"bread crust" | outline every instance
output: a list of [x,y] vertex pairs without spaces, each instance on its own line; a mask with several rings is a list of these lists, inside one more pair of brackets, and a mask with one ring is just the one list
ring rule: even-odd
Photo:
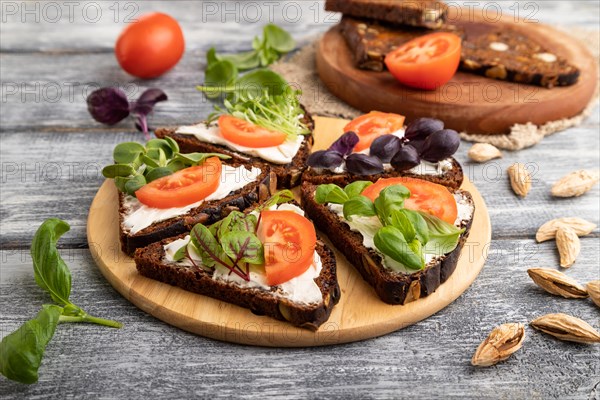
[[293,158],[291,163],[282,165],[271,163],[260,158],[246,155],[232,150],[225,146],[203,142],[191,135],[177,134],[176,132],[177,128],[159,128],[155,131],[155,135],[159,138],[170,137],[176,141],[180,147],[181,152],[185,153],[190,152],[215,152],[225,154],[232,157],[235,161],[256,164],[266,164],[277,176],[278,188],[292,188],[300,185],[302,174],[306,168],[306,162],[311,152],[314,141],[312,134],[314,127],[314,122],[311,115],[305,110],[304,121],[311,132],[311,135],[307,135],[297,154]]
[[[185,232],[189,232],[196,223],[211,224],[223,218],[233,211],[242,211],[267,199],[277,191],[277,176],[271,171],[267,165],[258,165],[263,170],[259,177],[253,182],[241,189],[231,193],[223,199],[206,202],[184,214],[162,221],[154,223],[133,235],[123,226],[126,212],[125,197],[123,193],[119,192],[119,214],[120,242],[122,251],[131,256],[137,248],[143,247],[163,239],[179,235]],[[234,161],[228,164],[237,167],[244,165],[249,168],[246,164]]]
[[188,291],[204,295],[249,309],[256,315],[263,315],[287,322],[299,327],[315,331],[323,323],[328,319],[335,304],[339,302],[341,293],[337,279],[336,262],[334,254],[324,243],[318,240],[316,250],[322,260],[322,269],[320,274],[315,280],[320,289],[323,296],[323,301],[319,303],[308,304],[296,303],[267,291],[257,288],[243,288],[231,283],[213,279],[211,273],[191,267],[181,266],[174,263],[164,263],[164,245],[186,235],[182,235],[152,244],[135,252],[134,257],[137,269],[141,275],[178,287]]
[[382,178],[406,177],[424,180],[442,185],[453,189],[457,189],[462,185],[464,178],[463,170],[461,165],[456,159],[452,158],[452,168],[440,176],[430,175],[420,175],[402,172],[392,171],[380,174],[366,176],[354,175],[347,173],[337,174],[330,171],[317,171],[309,167],[303,175],[303,181],[311,183],[316,185],[333,183],[340,186],[344,186],[355,181],[364,180],[374,182]]
[[[397,273],[387,269],[382,265],[380,256],[374,251],[363,246],[361,234],[352,230],[324,205],[316,203],[314,196],[317,186],[307,182],[303,184],[301,194],[303,207],[307,214],[314,222],[318,229],[326,235],[334,245],[358,271],[361,275],[374,289],[377,295],[386,303],[396,305],[407,303],[429,295],[448,279],[454,271],[458,262],[461,250],[469,234],[473,218],[464,225],[465,232],[461,235],[458,246],[451,252],[438,261],[428,265],[423,270],[410,274]],[[473,204],[471,195],[465,191],[460,192]]]

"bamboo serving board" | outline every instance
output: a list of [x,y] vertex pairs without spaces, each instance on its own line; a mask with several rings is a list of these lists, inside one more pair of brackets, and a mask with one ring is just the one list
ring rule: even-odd
[[[315,332],[294,327],[287,323],[252,314],[249,310],[146,278],[138,274],[132,259],[120,251],[118,231],[117,191],[111,179],[105,182],[96,195],[89,213],[87,229],[90,250],[96,263],[105,277],[117,291],[142,310],[174,326],[204,336],[224,341],[262,346],[289,347],[317,346],[351,342],[380,336],[403,328],[428,317],[442,309],[459,297],[473,282],[484,265],[491,237],[491,227],[487,208],[480,194],[466,177],[463,188],[472,193],[476,208],[472,229],[455,271],[447,281],[432,295],[407,304],[394,306],[383,303],[342,255],[336,251],[338,278],[342,293],[340,303],[335,306],[330,318]],[[316,117],[315,149],[327,148],[343,131],[344,120]]]
[[435,117],[445,122],[446,127],[474,134],[493,134],[508,133],[513,125],[531,122],[536,125],[571,117],[581,113],[594,96],[598,79],[598,64],[584,44],[562,32],[547,25],[523,22],[515,23],[513,18],[503,18],[497,22],[486,23],[478,13],[465,12],[461,14],[463,18],[451,22],[463,27],[466,34],[472,37],[489,32],[512,28],[543,44],[548,51],[564,57],[581,70],[579,81],[575,85],[550,89],[535,86],[511,83],[487,78],[459,71],[450,82],[434,91],[415,90],[402,85],[394,79],[389,72],[377,72],[361,70],[354,66],[353,57],[337,25],[330,29],[321,39],[317,48],[317,70],[322,81],[335,96],[363,112],[369,112],[373,110],[398,113],[407,116],[408,122],[419,117]]

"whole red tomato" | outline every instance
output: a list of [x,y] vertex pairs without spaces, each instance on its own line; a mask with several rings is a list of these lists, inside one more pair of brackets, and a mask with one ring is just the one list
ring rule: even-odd
[[130,74],[142,78],[156,78],[175,66],[182,57],[185,45],[183,33],[177,21],[168,15],[161,13],[151,13],[143,16],[125,28],[117,40],[115,51],[116,58],[123,69]]

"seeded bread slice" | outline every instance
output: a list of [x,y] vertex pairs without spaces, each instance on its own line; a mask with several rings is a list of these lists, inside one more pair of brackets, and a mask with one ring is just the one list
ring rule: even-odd
[[[211,224],[225,217],[232,211],[242,211],[267,199],[276,192],[277,178],[267,165],[259,165],[262,171],[255,181],[236,191],[230,193],[222,199],[205,202],[199,206],[181,215],[165,220],[157,222],[133,234],[125,227],[124,222],[128,210],[125,194],[119,192],[119,206],[120,240],[122,251],[131,256],[137,248],[143,247],[155,242],[190,231],[196,223]],[[234,161],[227,164],[236,167],[244,166],[249,170],[249,164]]]
[[448,9],[447,5],[440,1],[423,0],[327,0],[324,8],[328,11],[339,12],[356,17],[369,18],[377,20],[390,22],[395,24],[429,28],[439,28],[444,23]]
[[[241,162],[267,164],[277,177],[277,184],[279,188],[292,188],[298,186],[301,182],[301,178],[302,174],[306,168],[306,162],[311,151],[313,143],[313,135],[307,135],[301,147],[291,163],[282,165],[272,163],[256,157],[252,157],[232,150],[225,146],[203,142],[194,136],[176,133],[177,128],[160,128],[155,131],[155,135],[159,138],[171,137],[178,143],[182,152],[214,152],[228,155]],[[314,129],[314,122],[309,113],[305,111],[304,121],[312,132]]]
[[509,29],[468,39],[463,42],[460,69],[491,78],[526,84],[530,84],[550,88],[557,86],[567,86],[575,84],[578,80],[580,73],[579,69],[560,56],[554,54],[535,41],[519,32]]
[[[400,28],[394,25],[387,23],[365,19],[359,19],[347,16],[344,16],[340,23],[340,30],[352,52],[355,64],[358,68],[375,71],[382,71],[386,69],[384,61],[387,54],[409,41],[424,35],[435,32],[429,29],[413,27],[404,27]],[[450,32],[462,36],[464,31],[453,25],[441,25],[438,31]]]
[[[427,265],[423,270],[409,274],[398,273],[385,268],[382,264],[380,255],[373,250],[363,246],[363,238],[361,234],[352,230],[334,213],[325,205],[317,204],[314,197],[317,186],[309,183],[304,183],[302,187],[302,204],[308,216],[314,221],[317,228],[326,235],[334,245],[358,271],[361,275],[374,289],[377,295],[386,303],[395,305],[408,303],[429,295],[448,279],[454,271],[458,262],[461,250],[468,236],[472,223],[472,218],[462,226],[466,229],[460,238],[459,245],[451,252]],[[469,192],[463,191],[451,191],[454,193],[458,193],[474,207],[473,200]]]
[[454,189],[458,189],[462,184],[464,177],[462,168],[458,161],[452,158],[452,168],[441,175],[420,175],[403,172],[398,172],[394,170],[381,174],[367,176],[357,175],[353,175],[349,173],[343,173],[339,174],[329,171],[320,171],[309,167],[303,175],[303,181],[317,185],[322,184],[334,183],[340,186],[344,186],[355,181],[364,180],[375,182],[381,178],[407,177],[421,179],[442,185]]
[[204,295],[250,309],[255,315],[264,315],[283,321],[287,321],[296,326],[316,331],[320,325],[328,319],[335,304],[339,302],[341,292],[337,281],[336,262],[334,254],[325,244],[318,240],[316,250],[322,260],[322,269],[320,274],[315,280],[321,291],[323,298],[322,302],[306,304],[293,302],[270,291],[257,288],[243,288],[230,282],[213,279],[209,272],[171,262],[166,262],[164,258],[165,254],[163,246],[168,243],[183,236],[167,239],[136,251],[134,257],[137,269],[141,275],[196,293]]

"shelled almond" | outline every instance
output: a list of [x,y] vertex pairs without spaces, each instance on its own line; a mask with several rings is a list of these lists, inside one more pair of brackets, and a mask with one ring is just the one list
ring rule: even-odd
[[557,228],[556,238],[556,242],[560,257],[560,266],[564,268],[569,268],[574,264],[581,250],[581,246],[579,238],[574,230],[566,226],[561,226]]
[[569,217],[565,218],[560,218],[551,220],[543,224],[538,230],[536,234],[536,238],[537,242],[541,242],[552,239],[555,239],[558,227],[562,226],[566,226],[574,230],[577,235],[581,237],[590,234],[596,227],[596,225],[583,219],[574,217]]
[[599,307],[600,307],[600,280],[597,280],[589,282],[586,285],[586,289],[592,301]]
[[518,196],[525,198],[529,192],[531,188],[531,176],[524,164],[520,163],[515,163],[508,168],[507,171],[510,179],[510,183],[513,190]]
[[598,171],[582,170],[578,170],[566,175],[554,184],[551,190],[551,194],[556,197],[575,197],[583,195],[599,182],[600,178],[600,175]]
[[481,163],[497,158],[501,158],[502,154],[499,149],[492,145],[487,143],[477,143],[472,146],[468,152],[468,155],[471,160]]

